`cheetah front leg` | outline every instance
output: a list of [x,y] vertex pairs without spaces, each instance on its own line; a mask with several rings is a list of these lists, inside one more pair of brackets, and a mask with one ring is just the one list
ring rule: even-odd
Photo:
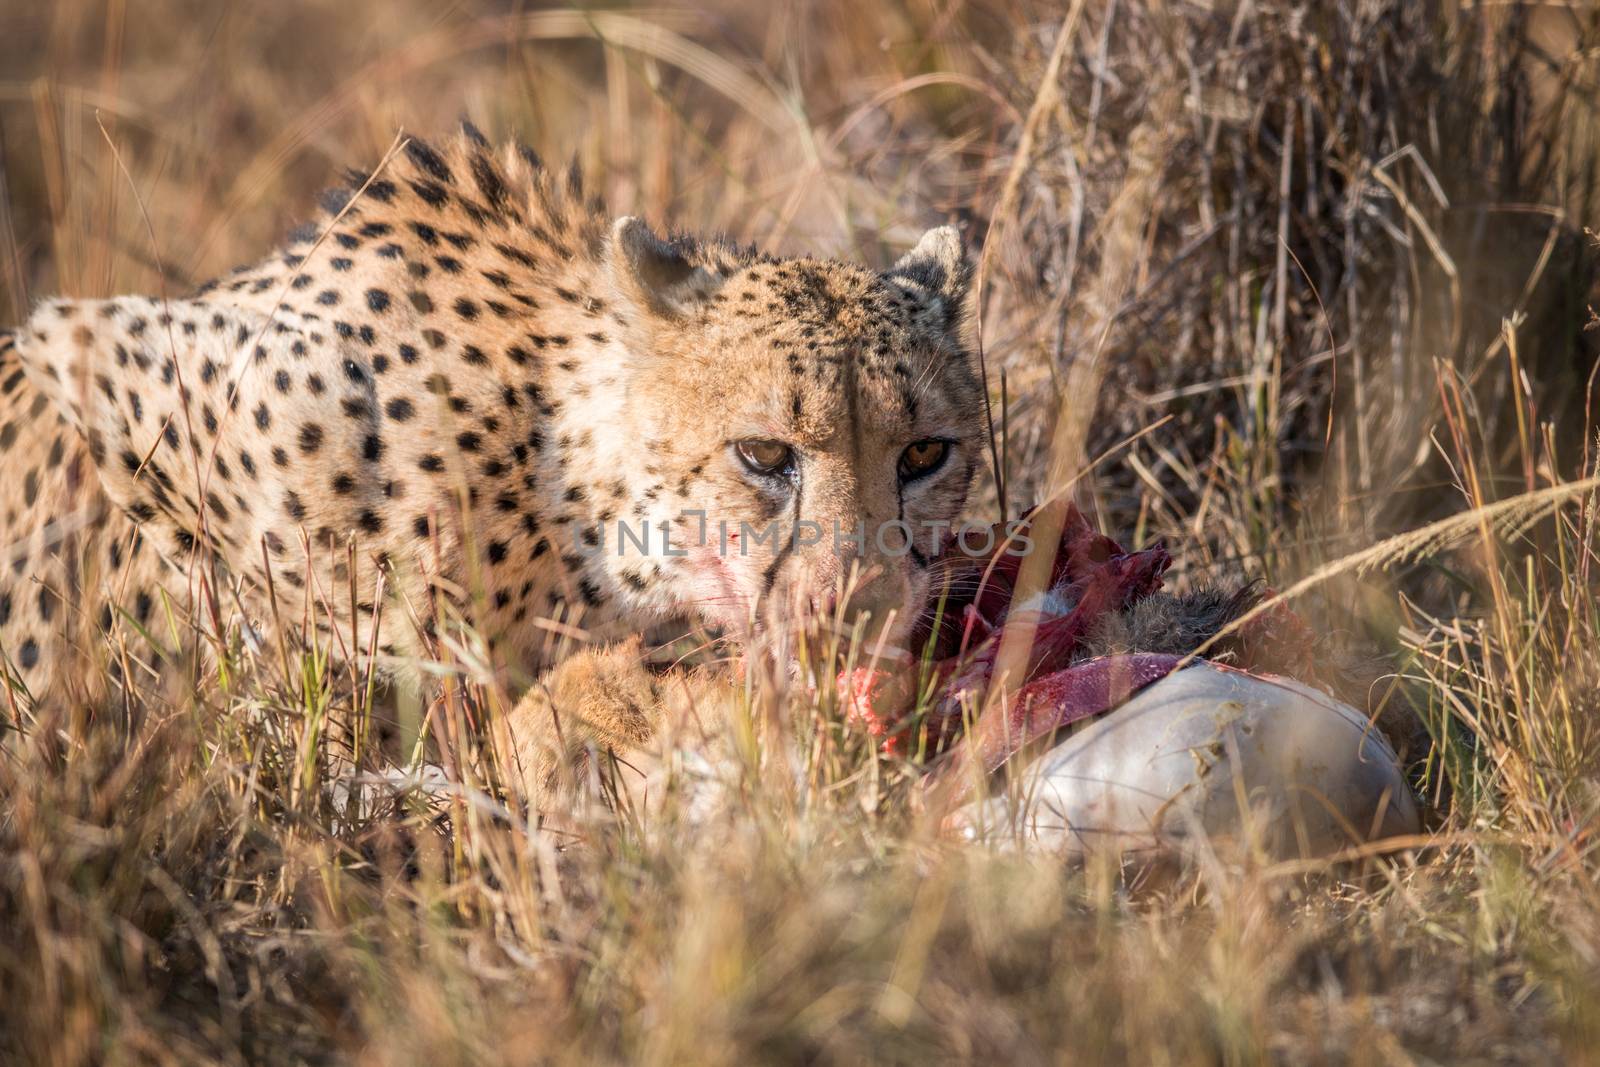
[[520,783],[524,798],[536,807],[555,797],[563,787],[582,781],[596,758],[635,750],[651,741],[660,714],[662,693],[659,680],[646,661],[638,637],[620,643],[575,653],[544,673],[506,718],[503,751],[511,755],[513,779]]

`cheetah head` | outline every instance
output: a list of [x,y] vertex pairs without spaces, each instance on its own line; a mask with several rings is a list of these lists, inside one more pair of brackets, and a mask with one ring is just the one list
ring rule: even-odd
[[969,268],[958,233],[948,226],[929,231],[908,255],[882,273],[839,262],[761,257],[718,244],[662,239],[637,219],[623,218],[612,229],[606,269],[623,313],[624,397],[616,412],[636,454],[630,505],[619,517],[636,531],[647,522],[653,541],[647,553],[617,539],[606,565],[623,591],[664,608],[694,607],[705,619],[738,632],[786,630],[804,621],[837,624],[881,647],[898,647],[926,605],[935,560],[960,515],[984,446],[983,391],[967,337]]

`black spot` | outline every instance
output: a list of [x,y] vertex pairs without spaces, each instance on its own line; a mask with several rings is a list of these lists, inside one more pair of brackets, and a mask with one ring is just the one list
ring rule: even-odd
[[389,308],[390,300],[388,293],[383,290],[375,288],[371,288],[366,291],[366,300],[370,309],[375,312],[382,312]]
[[506,543],[498,541],[494,541],[489,544],[487,554],[487,558],[491,564],[497,564],[501,562],[506,558],[508,551]]
[[304,519],[306,512],[305,506],[298,494],[291,490],[286,492],[284,498],[284,506],[291,518],[298,522]]
[[488,364],[488,358],[480,347],[468,344],[462,348],[462,360],[471,366],[483,366]]
[[264,402],[259,404],[255,412],[255,420],[258,428],[264,431],[270,427],[271,423],[271,417],[268,409]]
[[442,458],[436,454],[431,454],[423,456],[418,465],[421,470],[431,473],[438,473],[444,469],[444,464]]
[[488,202],[497,209],[503,207],[507,194],[504,184],[492,163],[483,155],[474,155],[470,161],[475,184]]
[[318,424],[308,423],[301,427],[298,437],[300,450],[307,454],[315,453],[320,447],[323,441],[323,430]]
[[35,639],[29,638],[20,646],[18,654],[18,663],[25,669],[31,669],[38,664],[39,656],[39,649]]
[[458,445],[463,451],[474,452],[480,448],[481,443],[481,439],[478,434],[469,431],[458,434],[456,441]]
[[279,370],[274,376],[274,384],[280,393],[288,393],[291,388],[291,377],[287,371]]
[[414,412],[414,408],[410,401],[404,398],[396,398],[389,401],[385,408],[386,414],[393,420],[402,422],[411,418]]
[[448,199],[448,194],[442,187],[435,183],[427,181],[412,181],[408,183],[416,194],[425,202],[431,206],[437,208],[443,205]]
[[414,347],[408,344],[403,343],[399,345],[398,351],[399,355],[403,362],[410,364],[416,363],[419,358],[419,353]]
[[430,146],[420,139],[412,138],[407,141],[405,151],[410,160],[418,167],[434,178],[442,182],[449,183],[453,180],[452,174],[441,156]]
[[496,243],[493,247],[503,255],[525,267],[536,267],[536,260],[532,255],[521,249],[508,245]]
[[336,494],[345,495],[354,490],[354,480],[348,473],[340,473],[334,477],[331,483],[332,489]]

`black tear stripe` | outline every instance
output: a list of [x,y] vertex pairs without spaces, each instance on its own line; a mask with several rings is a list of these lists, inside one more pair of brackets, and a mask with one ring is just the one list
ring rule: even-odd
[[793,550],[797,539],[801,505],[803,497],[803,485],[797,482],[793,494],[792,523],[789,536],[763,574],[762,600],[766,599],[770,594],[775,583],[778,572]]
[[926,570],[930,564],[929,558],[921,552],[916,543],[916,532],[905,519],[904,504],[904,486],[897,481],[897,520],[909,533],[909,550],[908,555],[919,570]]

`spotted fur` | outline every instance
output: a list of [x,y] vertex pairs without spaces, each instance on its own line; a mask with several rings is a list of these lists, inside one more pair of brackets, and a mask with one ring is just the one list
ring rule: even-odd
[[[227,589],[215,599],[264,634],[270,586],[281,599],[315,598],[331,631],[364,648],[377,615],[385,664],[425,654],[441,620],[466,619],[490,636],[499,661],[528,673],[550,666],[553,633],[573,621],[602,639],[687,610],[733,629],[772,627],[797,605],[827,604],[855,570],[854,608],[901,634],[924,595],[937,528],[958,518],[979,454],[981,391],[965,340],[967,265],[955,231],[939,228],[885,273],[833,261],[773,258],[716,241],[660,237],[634,218],[610,223],[570,174],[555,174],[518,149],[494,152],[472,131],[440,151],[414,139],[379,174],[354,173],[323,201],[324,214],[280,250],[185,299],[49,300],[0,350],[0,441],[9,473],[4,530],[14,560],[0,577],[0,645],[34,691],[51,690],[61,614],[39,590],[56,586],[85,606],[113,600],[137,617],[162,593],[187,603],[196,554],[216,563]],[[739,440],[781,440],[795,457],[780,477],[756,477],[735,454]],[[896,466],[907,444],[929,437],[948,442],[949,456],[932,474],[907,483]],[[919,537],[909,553],[872,535],[889,521],[905,521]],[[619,520],[652,538],[648,555],[620,542]],[[68,544],[49,541],[66,515],[81,516]],[[801,522],[827,532],[814,543],[791,535]],[[866,543],[837,542],[864,525]]]

